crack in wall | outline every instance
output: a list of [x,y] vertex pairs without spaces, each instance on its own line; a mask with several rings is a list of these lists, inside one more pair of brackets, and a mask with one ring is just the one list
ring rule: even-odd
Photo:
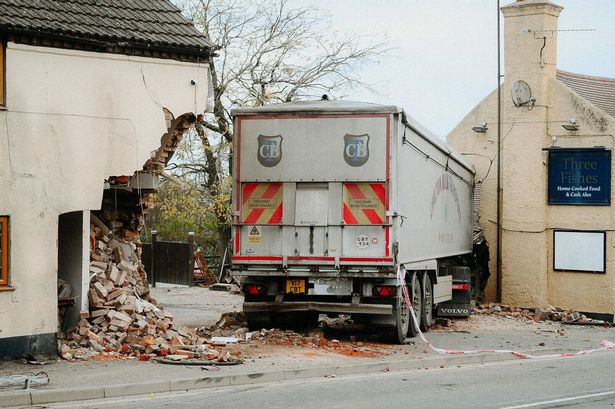
[[144,72],[143,71],[143,64],[140,65],[140,70],[142,78],[142,83],[143,81],[144,86],[151,98],[152,102],[162,109],[164,109],[163,105],[155,98],[147,83]]

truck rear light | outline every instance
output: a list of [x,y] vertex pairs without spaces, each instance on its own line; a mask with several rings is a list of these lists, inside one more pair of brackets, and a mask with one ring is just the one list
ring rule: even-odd
[[468,283],[453,283],[452,286],[452,290],[459,291],[469,291],[470,289],[470,287]]
[[395,286],[375,286],[373,287],[372,288],[372,293],[374,296],[387,297],[393,297],[397,295],[397,287]]
[[246,284],[244,287],[244,293],[250,295],[266,295],[267,293],[267,287],[263,285],[251,284]]

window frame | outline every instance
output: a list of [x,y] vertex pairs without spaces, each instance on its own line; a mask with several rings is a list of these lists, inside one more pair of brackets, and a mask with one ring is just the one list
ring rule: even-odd
[[[552,255],[553,263],[553,271],[560,272],[574,272],[585,273],[606,274],[607,252],[607,231],[603,230],[583,230],[561,229],[553,229],[553,251]],[[588,234],[586,235],[602,236],[602,242],[600,247],[596,246],[591,248],[600,250],[602,261],[600,268],[585,268],[576,266],[564,267],[562,264],[570,260],[558,260],[558,254],[560,251],[565,254],[566,251],[562,244],[562,247],[558,248],[558,233],[564,235],[568,233],[580,235]],[[575,243],[575,247],[577,247],[577,243],[581,242],[581,239],[578,237]],[[564,236],[560,236],[563,244],[564,241]],[[567,254],[569,254],[573,251],[568,250]],[[587,253],[584,253],[584,258]]]
[[6,107],[6,42],[4,38],[0,36],[0,107]]
[[0,216],[0,229],[1,233],[0,246],[2,250],[1,252],[0,263],[1,267],[0,274],[0,286],[8,286],[9,284],[9,242],[9,224],[10,216]]

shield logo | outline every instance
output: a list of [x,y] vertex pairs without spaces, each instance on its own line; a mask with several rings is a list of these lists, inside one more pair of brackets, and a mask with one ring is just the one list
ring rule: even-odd
[[356,135],[346,134],[344,137],[344,159],[347,164],[354,167],[358,167],[364,165],[369,158],[369,140],[370,138],[368,134]]
[[282,158],[282,150],[281,145],[283,139],[281,135],[271,136],[259,135],[258,138],[257,158],[260,164],[266,167],[273,167],[277,165]]

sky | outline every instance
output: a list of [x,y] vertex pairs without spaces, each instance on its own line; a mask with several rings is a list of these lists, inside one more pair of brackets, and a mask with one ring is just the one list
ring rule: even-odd
[[[397,105],[437,135],[444,138],[465,115],[497,86],[497,0],[292,0],[290,4],[313,5],[330,13],[333,29],[341,33],[352,33],[384,36],[394,49],[375,63],[362,68],[359,75],[365,80],[376,85],[378,96],[360,89],[347,92],[344,99]],[[559,30],[591,29],[596,31],[559,31],[558,36],[558,68],[575,73],[615,78],[615,0],[553,0],[564,8],[559,19]],[[501,0],[501,5],[509,4],[513,0]]]

